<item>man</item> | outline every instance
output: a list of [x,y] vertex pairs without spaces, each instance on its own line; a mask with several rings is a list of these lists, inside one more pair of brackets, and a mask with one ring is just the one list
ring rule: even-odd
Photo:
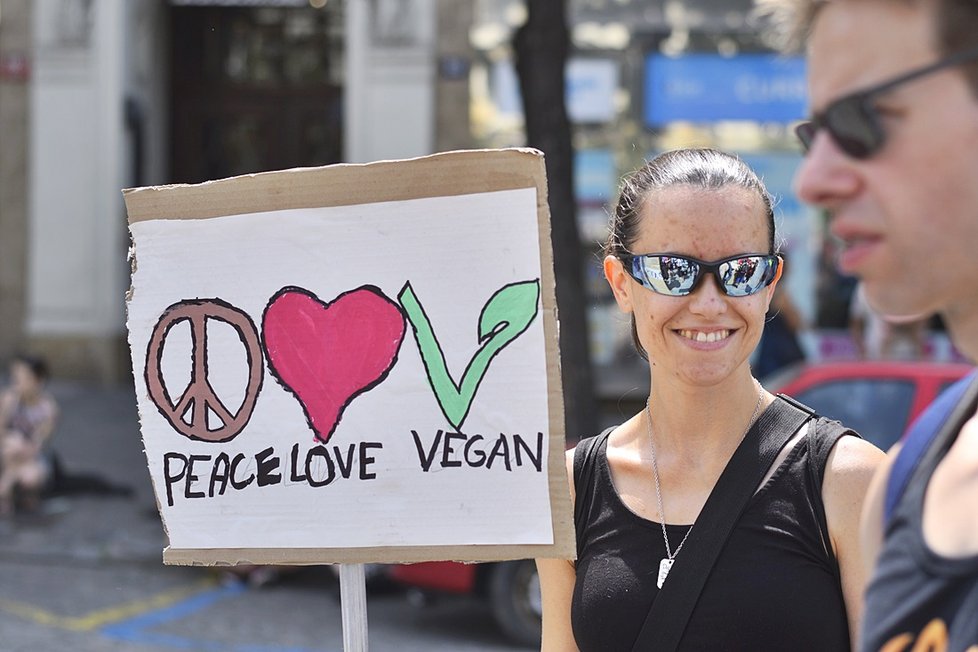
[[[956,347],[972,360],[978,359],[978,0],[757,0],[777,18],[774,24],[807,38],[810,97],[814,120],[797,130],[808,151],[794,183],[801,199],[829,211],[831,233],[844,244],[839,263],[842,272],[860,276],[870,305],[883,314],[903,318],[940,312]],[[867,564],[876,564],[866,595],[862,641],[863,650],[929,650],[978,651],[978,420],[975,403],[978,386],[973,376],[950,400],[938,401],[924,426],[915,428],[876,475],[864,513],[864,553]]]

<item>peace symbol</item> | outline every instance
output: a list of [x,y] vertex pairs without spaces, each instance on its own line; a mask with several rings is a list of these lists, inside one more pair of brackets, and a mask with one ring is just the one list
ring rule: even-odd
[[[246,425],[254,409],[263,379],[263,358],[257,329],[248,314],[219,299],[179,301],[166,309],[152,332],[146,355],[145,379],[150,397],[161,413],[176,430],[190,439],[213,442],[224,442],[233,439]],[[208,380],[207,335],[207,319],[222,321],[231,326],[238,334],[246,350],[249,375],[244,401],[234,413],[219,398]],[[161,364],[164,343],[173,326],[187,320],[191,326],[192,349],[191,381],[176,401],[172,400],[162,375]],[[221,426],[211,430],[208,424],[208,412],[220,419]]]

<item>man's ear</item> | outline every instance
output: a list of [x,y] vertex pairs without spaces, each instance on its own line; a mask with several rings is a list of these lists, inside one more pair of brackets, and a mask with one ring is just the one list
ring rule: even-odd
[[615,297],[616,302],[621,310],[626,313],[631,313],[633,310],[631,294],[634,286],[631,277],[625,270],[622,261],[615,257],[610,255],[605,257],[603,264],[604,273]]

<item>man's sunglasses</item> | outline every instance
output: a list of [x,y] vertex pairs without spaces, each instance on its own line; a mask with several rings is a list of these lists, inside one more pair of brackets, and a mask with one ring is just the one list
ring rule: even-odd
[[911,71],[872,87],[848,95],[829,104],[823,112],[815,114],[810,121],[800,124],[794,129],[805,151],[809,150],[818,131],[825,128],[841,150],[853,158],[868,159],[882,148],[886,137],[881,118],[874,102],[875,97],[908,82],[941,70],[978,59],[978,48],[955,54],[924,67]]
[[744,253],[717,261],[709,262],[689,257],[671,254],[623,255],[619,257],[628,273],[645,287],[657,293],[676,297],[689,295],[694,291],[706,273],[712,273],[721,289],[727,296],[740,297],[751,295],[768,286],[780,276],[782,261],[778,255],[750,254]]

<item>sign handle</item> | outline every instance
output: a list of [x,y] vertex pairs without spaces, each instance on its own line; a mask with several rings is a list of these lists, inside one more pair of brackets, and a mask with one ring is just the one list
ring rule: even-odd
[[344,652],[368,652],[365,566],[361,563],[356,564],[339,564],[340,591]]

